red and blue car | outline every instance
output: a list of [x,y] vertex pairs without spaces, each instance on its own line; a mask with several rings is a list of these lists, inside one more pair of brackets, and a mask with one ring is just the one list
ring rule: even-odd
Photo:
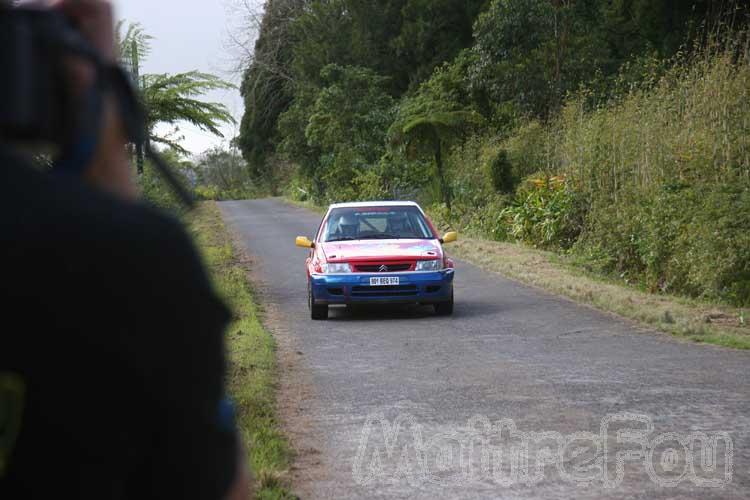
[[412,202],[370,202],[335,204],[330,206],[313,241],[303,236],[297,237],[296,245],[311,250],[306,261],[308,283],[308,302],[312,320],[328,319],[328,306],[377,303],[394,304],[415,303],[433,305],[437,315],[449,315],[453,313],[454,296],[453,291],[454,263],[444,252],[443,245],[457,240],[458,234],[452,231],[440,237],[434,225],[417,204]]

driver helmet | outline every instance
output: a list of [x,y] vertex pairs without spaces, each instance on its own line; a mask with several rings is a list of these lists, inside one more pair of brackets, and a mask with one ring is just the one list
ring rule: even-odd
[[401,215],[396,215],[388,218],[387,223],[387,227],[390,232],[399,233],[404,232],[408,229],[407,222],[406,218]]
[[343,236],[353,237],[357,235],[359,226],[359,222],[356,216],[352,214],[345,214],[340,217],[338,222],[338,226],[340,231]]

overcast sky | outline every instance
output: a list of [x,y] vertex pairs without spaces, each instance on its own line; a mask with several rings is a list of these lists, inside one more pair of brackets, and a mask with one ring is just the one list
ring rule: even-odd
[[[154,37],[151,54],[142,65],[142,73],[175,73],[196,70],[213,73],[238,85],[240,80],[230,73],[234,63],[232,53],[228,46],[229,32],[238,26],[238,11],[231,6],[240,0],[113,0],[118,18],[141,23],[147,33]],[[227,125],[222,128],[226,139],[219,138],[186,124],[180,124],[180,133],[186,137],[182,145],[194,154],[198,154],[213,146],[225,143],[237,134],[238,125]],[[243,102],[237,90],[222,90],[206,95],[205,100],[220,102],[226,105],[239,123],[243,112]],[[262,0],[251,0],[258,4]]]

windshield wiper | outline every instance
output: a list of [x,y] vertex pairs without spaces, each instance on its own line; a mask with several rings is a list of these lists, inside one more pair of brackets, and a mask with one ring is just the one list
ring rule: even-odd
[[365,240],[368,239],[400,239],[400,237],[395,235],[381,233],[381,234],[370,235],[361,237],[361,239]]
[[326,242],[331,242],[348,241],[352,241],[357,239],[353,237],[337,237],[339,238],[335,238],[326,240]]

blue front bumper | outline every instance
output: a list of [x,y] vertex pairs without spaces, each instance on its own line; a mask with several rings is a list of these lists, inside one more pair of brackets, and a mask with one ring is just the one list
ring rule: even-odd
[[454,269],[447,269],[442,271],[432,272],[403,272],[386,275],[399,278],[399,286],[370,286],[370,277],[383,277],[383,274],[361,274],[311,275],[312,292],[316,304],[327,304],[384,303],[422,303],[427,304],[438,303],[450,300],[453,289]]

